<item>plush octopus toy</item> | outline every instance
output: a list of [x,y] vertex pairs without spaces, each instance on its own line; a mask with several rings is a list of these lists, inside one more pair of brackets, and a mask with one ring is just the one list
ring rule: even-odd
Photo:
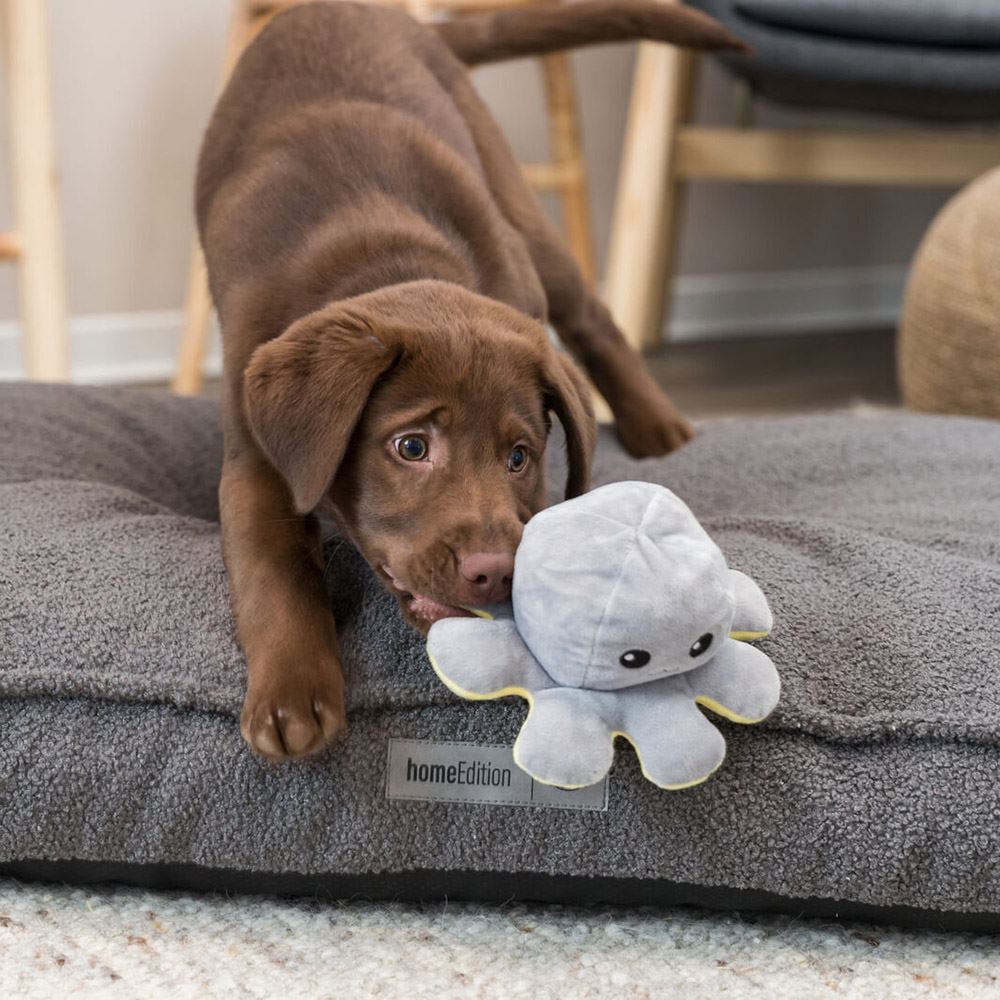
[[666,488],[640,481],[610,484],[539,513],[527,524],[517,555],[510,603],[478,612],[476,617],[444,619],[433,624],[428,637],[428,656],[441,681],[462,698],[481,700],[516,695],[529,701],[529,713],[514,746],[515,763],[538,781],[568,789],[601,781],[613,762],[615,737],[621,736],[634,746],[644,776],[662,789],[680,789],[703,782],[724,761],[726,740],[698,706],[738,723],[758,723],[776,707],[780,689],[779,675],[767,654],[749,643],[770,633],[773,618],[761,589],[746,574],[728,568],[722,553],[681,500]]

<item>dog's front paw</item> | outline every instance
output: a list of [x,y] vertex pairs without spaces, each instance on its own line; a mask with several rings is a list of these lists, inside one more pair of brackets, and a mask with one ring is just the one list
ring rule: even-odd
[[338,663],[310,669],[280,670],[273,669],[255,670],[251,668],[250,681],[241,716],[241,733],[252,749],[263,757],[281,761],[314,755],[346,731],[343,676]]
[[647,408],[616,416],[616,432],[625,450],[633,457],[640,458],[660,456],[679,448],[694,437],[693,427],[680,412],[665,398],[650,400]]

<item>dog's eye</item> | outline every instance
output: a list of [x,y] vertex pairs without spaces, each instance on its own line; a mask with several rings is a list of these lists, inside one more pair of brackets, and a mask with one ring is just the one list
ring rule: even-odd
[[528,454],[525,448],[521,446],[517,446],[511,451],[507,464],[508,470],[515,473],[521,472],[528,465]]
[[426,440],[422,437],[410,435],[397,439],[394,443],[397,452],[404,460],[414,462],[423,460],[427,456],[428,450],[428,446]]
[[639,649],[633,649],[627,651],[620,656],[619,661],[622,666],[628,668],[641,668],[648,664],[651,658],[651,654],[647,651]]
[[696,640],[694,644],[690,647],[689,654],[692,657],[697,657],[704,653],[711,646],[714,636],[710,633],[705,633]]

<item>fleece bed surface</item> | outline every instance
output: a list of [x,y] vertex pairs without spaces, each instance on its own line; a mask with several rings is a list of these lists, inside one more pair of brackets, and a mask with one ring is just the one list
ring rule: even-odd
[[109,879],[164,886],[401,897],[531,898],[763,907],[963,926],[1000,926],[1000,422],[887,413],[705,422],[693,444],[664,460],[632,461],[605,435],[596,458],[595,483],[636,478],[665,484],[686,500],[736,568],[760,582],[775,612],[775,632],[761,644],[782,673],[782,703],[764,724],[747,728],[721,722],[729,748],[725,765],[705,785],[664,793],[642,779],[632,751],[620,743],[603,810],[401,800],[385,794],[390,739],[510,746],[525,715],[522,701],[460,702],[438,682],[424,656],[423,638],[409,630],[351,545],[329,541],[327,578],[349,679],[349,738],[317,759],[290,765],[265,764],[250,753],[237,732],[245,669],[233,632],[219,542],[216,491],[221,445],[215,404],[142,391],[8,385],[0,392],[0,873],[71,880]]

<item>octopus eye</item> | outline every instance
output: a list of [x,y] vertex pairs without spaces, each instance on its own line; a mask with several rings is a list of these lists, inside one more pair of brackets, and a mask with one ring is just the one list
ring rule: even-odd
[[692,657],[697,657],[703,654],[711,646],[714,636],[710,633],[705,633],[697,639],[695,643],[690,647],[689,654]]
[[620,656],[619,661],[622,666],[628,668],[639,668],[643,667],[649,663],[651,656],[649,652],[641,649],[633,649],[627,651]]

